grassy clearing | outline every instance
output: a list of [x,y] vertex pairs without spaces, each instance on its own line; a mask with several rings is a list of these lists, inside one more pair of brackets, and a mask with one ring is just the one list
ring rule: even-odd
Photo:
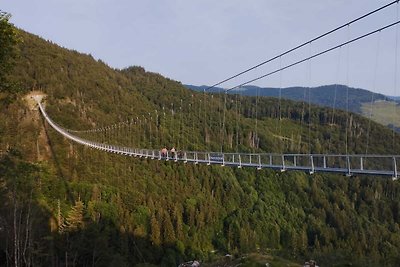
[[381,124],[386,125],[392,124],[396,127],[400,127],[400,106],[398,103],[390,101],[377,101],[373,103],[363,103],[361,109],[364,116],[368,118],[371,117],[371,119]]

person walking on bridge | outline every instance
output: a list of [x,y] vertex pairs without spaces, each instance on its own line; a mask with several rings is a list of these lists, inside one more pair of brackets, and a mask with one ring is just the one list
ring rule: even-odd
[[175,157],[176,151],[176,150],[173,146],[170,151],[171,153],[171,157]]
[[165,147],[161,149],[161,155],[164,159],[167,155],[167,153],[168,151],[166,147]]

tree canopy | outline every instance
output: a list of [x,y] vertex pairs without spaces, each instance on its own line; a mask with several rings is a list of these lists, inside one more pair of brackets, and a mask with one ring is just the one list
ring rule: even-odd
[[13,60],[16,55],[16,45],[18,41],[16,28],[9,22],[11,15],[5,12],[0,11],[0,92],[4,90],[8,89],[9,86],[7,82],[6,77],[12,68],[14,62]]

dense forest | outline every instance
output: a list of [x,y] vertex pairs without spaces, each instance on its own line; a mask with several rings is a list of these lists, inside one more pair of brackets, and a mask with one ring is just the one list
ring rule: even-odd
[[[10,42],[0,42],[1,50],[7,45],[10,51],[4,61],[8,65],[1,74],[0,97],[0,241],[0,266],[176,266],[181,262],[198,258],[204,265],[227,253],[237,257],[250,253],[279,256],[300,263],[312,257],[323,266],[400,266],[400,184],[387,178],[358,176],[348,177],[318,173],[312,175],[300,172],[276,172],[271,170],[239,169],[216,166],[196,165],[126,157],[89,149],[70,142],[58,134],[46,124],[27,96],[35,90],[46,94],[46,110],[55,121],[67,129],[86,130],[134,119],[137,123],[130,136],[116,136],[117,142],[130,142],[136,147],[176,146],[181,149],[206,150],[241,151],[343,153],[347,135],[349,153],[399,154],[400,136],[389,129],[355,114],[291,101],[230,95],[222,106],[224,95],[191,92],[180,83],[137,67],[118,70],[91,56],[62,48],[55,44],[23,31],[14,29],[2,15],[1,26],[11,30],[7,38]],[[225,120],[220,119],[225,111]]]

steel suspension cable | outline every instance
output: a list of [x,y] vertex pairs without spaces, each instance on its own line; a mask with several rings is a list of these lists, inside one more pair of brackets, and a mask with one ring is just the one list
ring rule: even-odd
[[238,104],[239,100],[238,98],[239,94],[236,94],[235,96],[236,104],[235,102],[236,110],[236,153],[238,153],[239,149],[239,131],[238,133],[239,127],[239,108]]
[[161,148],[160,146],[162,145],[160,140],[159,137],[159,118],[158,111],[156,108],[155,113],[155,122],[156,138],[156,145]]
[[[210,140],[208,149],[210,152],[212,144],[211,143],[212,139],[213,127],[212,114],[210,111],[209,115],[209,119],[210,133]],[[212,106],[214,101],[214,96],[215,95],[211,94],[210,101],[210,107],[209,105],[210,110],[212,110]]]
[[202,105],[202,101],[201,97],[199,97],[199,101],[198,116],[198,131],[196,131],[200,134],[198,135],[196,135],[196,142],[198,145],[199,149],[200,149],[202,145],[200,144],[202,143],[201,140],[201,133],[200,131],[201,127],[201,123],[202,115],[201,117]]
[[174,144],[175,140],[175,136],[174,121],[174,113],[175,115],[174,109],[174,105],[175,104],[171,103],[171,122],[170,131],[172,131],[172,138],[171,145],[170,143],[171,148],[175,146]]
[[303,47],[312,42],[314,42],[318,40],[350,25],[365,18],[378,12],[389,7],[394,4],[399,2],[399,0],[395,0],[383,6],[354,19],[335,28],[316,37],[299,45],[280,54],[251,67],[234,75],[214,84],[206,88],[205,91],[207,91],[215,87],[233,79],[244,74],[270,62],[275,60],[281,57],[297,50]]
[[400,23],[400,21],[396,21],[396,22],[390,24],[370,32],[360,36],[348,41],[344,42],[340,44],[317,53],[313,55],[285,66],[285,67],[280,68],[253,79],[247,81],[224,91],[228,92],[233,90],[244,86],[255,81],[265,78],[281,71],[295,66],[311,59],[315,58],[344,46],[352,43],[367,37],[381,31],[385,30],[394,26]]
[[222,133],[222,139],[221,148],[221,152],[222,154],[224,150],[225,140],[225,124],[226,110],[227,94],[227,92],[225,92],[224,95],[224,101],[223,112],[222,125],[221,129]]
[[256,92],[256,98],[255,115],[255,133],[253,139],[253,152],[255,153],[256,148],[259,148],[257,147],[258,139],[258,110],[259,92],[259,87],[257,87]]
[[142,120],[143,124],[143,144],[145,147],[147,143],[146,136],[146,129],[147,121],[144,114],[142,114],[143,122]]
[[[348,153],[348,148],[349,138],[348,136],[351,129],[350,121],[349,108],[349,52],[350,44],[347,44],[346,47],[346,128],[345,135],[346,133],[345,142],[346,156]],[[348,33],[348,40],[350,36],[350,28],[348,25],[348,30],[347,35]]]
[[377,73],[379,60],[378,61],[379,57],[380,43],[381,35],[379,32],[376,48],[376,52],[374,66],[374,70],[372,87],[371,96],[370,108],[368,125],[367,132],[366,143],[366,147],[365,154],[368,154],[369,144],[369,138],[373,113],[373,105],[375,93],[374,92],[376,88]]
[[332,115],[330,125],[330,132],[328,146],[328,153],[329,153],[333,152],[331,150],[332,138],[334,130],[334,123],[336,107],[337,95],[337,91],[339,83],[340,72],[341,60],[342,49],[340,48],[339,47],[338,58],[338,63],[336,71],[335,82],[334,97],[332,107]]
[[[194,100],[194,96],[192,93],[191,98],[191,102],[192,100],[191,104],[192,112],[191,111],[192,115],[192,138],[194,137],[195,129],[195,111]],[[192,144],[196,144],[194,139],[193,141],[192,139]]]
[[305,114],[305,110],[306,92],[306,87],[304,87],[303,90],[303,97],[302,106],[300,122],[300,133],[299,140],[298,153],[300,154],[302,150],[302,143],[303,127]]
[[[185,149],[189,150],[189,145],[190,143],[189,136],[190,138],[191,128],[189,123],[187,126],[188,130],[189,128],[187,135],[186,134],[186,139],[187,147],[183,149]],[[191,111],[192,105],[190,101],[188,101],[188,119],[192,119],[191,116],[192,116]]]
[[208,132],[207,125],[207,107],[206,103],[207,103],[206,93],[204,89],[203,94],[203,100],[204,112],[203,116],[204,124],[204,147],[207,148],[207,136]]
[[152,127],[151,127],[153,122],[153,118],[150,112],[148,113],[149,117],[149,124],[148,122],[149,128],[149,148],[153,148],[153,142]]
[[[396,96],[397,92],[397,86],[398,58],[398,42],[399,30],[397,25],[396,29],[395,38],[395,57],[394,84],[394,96]],[[395,146],[395,125],[396,105],[393,105],[393,118],[392,125],[393,123],[392,136],[392,141],[393,153],[396,153]],[[396,18],[398,21],[399,17],[399,6],[397,6],[396,13]]]
[[[308,145],[310,155],[312,153],[311,144],[311,125],[312,121],[311,108],[311,70],[311,59],[309,59],[308,62],[308,102],[308,115],[309,113],[308,120]],[[310,43],[310,55],[312,52],[312,43]]]
[[[180,146],[180,141],[183,135],[183,112],[182,107],[183,103],[183,99],[180,99],[180,105],[179,110],[180,114],[179,131],[177,141],[177,145],[176,149],[181,150],[182,148]],[[184,141],[182,141],[182,146],[184,146]]]
[[[280,72],[279,75],[279,137],[281,141],[280,144],[281,142],[280,149],[281,147],[280,151],[282,154],[284,147],[284,142],[285,144],[282,134],[282,72]],[[279,60],[279,68],[283,67],[282,66],[282,57],[280,57]]]
[[223,103],[224,99],[223,98],[224,94],[223,93],[223,89],[221,88],[218,96],[219,98],[217,99],[218,103],[218,122],[217,124],[219,128],[219,142],[221,145],[220,149],[222,153],[222,145],[223,141],[222,132],[223,134],[222,128],[222,124],[223,118],[222,120],[223,112]]

